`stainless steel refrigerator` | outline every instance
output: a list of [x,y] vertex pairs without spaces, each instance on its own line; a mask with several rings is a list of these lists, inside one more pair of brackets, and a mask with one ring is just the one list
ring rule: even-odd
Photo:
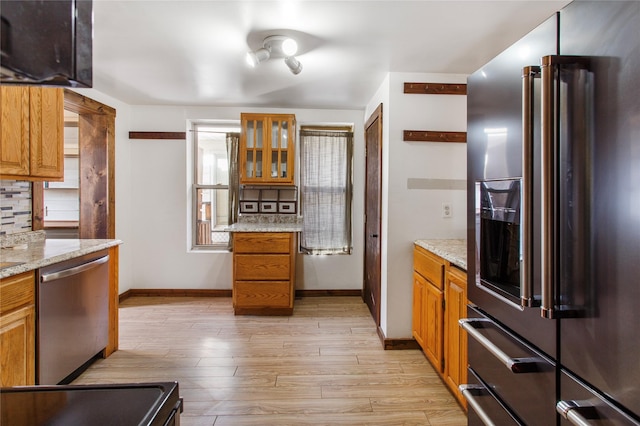
[[640,1],[573,1],[468,78],[468,318],[460,322],[468,334],[469,383],[462,387],[469,404],[469,424],[523,425],[640,425]]

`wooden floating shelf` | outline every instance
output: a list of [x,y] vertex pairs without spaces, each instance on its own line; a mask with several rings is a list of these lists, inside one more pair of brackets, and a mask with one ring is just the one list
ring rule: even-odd
[[177,140],[186,140],[186,132],[157,132],[133,131],[129,133],[129,138],[132,139],[160,140],[168,140],[172,139]]
[[428,131],[406,130],[403,133],[403,141],[433,142],[465,143],[466,143],[466,132],[435,131]]
[[432,83],[426,83],[404,82],[404,94],[431,94],[454,95],[467,95],[467,89],[466,84],[454,84]]

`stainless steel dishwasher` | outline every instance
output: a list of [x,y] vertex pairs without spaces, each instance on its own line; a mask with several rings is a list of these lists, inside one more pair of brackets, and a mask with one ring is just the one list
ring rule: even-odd
[[37,384],[44,385],[66,383],[74,377],[106,348],[108,340],[108,314],[109,258],[107,249],[45,267],[39,270],[37,297]]

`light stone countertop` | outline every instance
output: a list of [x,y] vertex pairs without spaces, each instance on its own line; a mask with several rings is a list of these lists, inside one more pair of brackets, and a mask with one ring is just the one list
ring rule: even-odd
[[302,223],[236,223],[224,229],[229,232],[302,232]]
[[466,239],[427,239],[425,240],[416,240],[415,244],[425,249],[430,251],[466,271],[467,269],[467,246]]
[[0,252],[0,262],[19,262],[19,264],[0,269],[0,278],[4,278],[74,258],[122,244],[122,240],[114,239],[44,239],[44,232],[34,231],[18,236],[3,236]]

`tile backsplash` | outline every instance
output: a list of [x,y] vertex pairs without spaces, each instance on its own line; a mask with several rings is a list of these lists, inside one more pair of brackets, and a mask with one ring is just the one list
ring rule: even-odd
[[29,231],[32,229],[32,198],[31,183],[27,181],[0,180],[0,235],[6,235]]

